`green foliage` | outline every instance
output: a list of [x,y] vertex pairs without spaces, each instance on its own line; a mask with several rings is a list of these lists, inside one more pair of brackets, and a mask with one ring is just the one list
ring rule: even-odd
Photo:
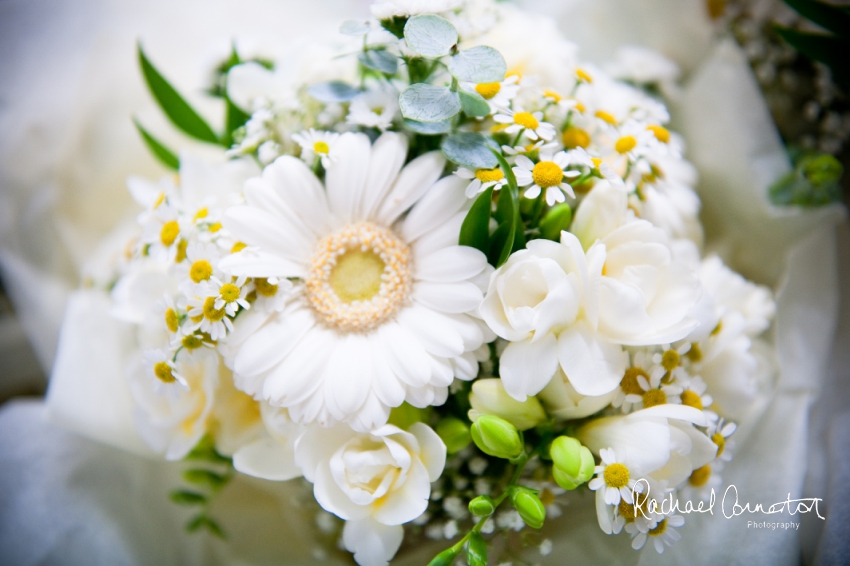
[[492,236],[488,258],[491,264],[498,267],[504,264],[512,252],[523,248],[525,244],[523,229],[519,214],[518,189],[513,171],[500,152],[492,151],[498,161],[508,182],[507,187],[500,191],[499,201],[495,216],[499,224],[496,231]]
[[493,188],[491,187],[481,193],[476,199],[466,216],[461,226],[459,238],[459,245],[466,245],[477,249],[486,254],[489,249],[489,242],[490,238],[489,229]]
[[502,418],[492,415],[480,415],[473,424],[470,431],[473,441],[481,451],[491,456],[504,459],[514,459],[521,455],[524,449],[523,442],[516,427]]
[[418,134],[430,136],[446,134],[450,132],[452,128],[452,124],[451,120],[447,120],[439,122],[419,122],[414,120],[404,119],[404,124],[410,129]]
[[382,27],[400,39],[404,37],[404,31],[408,18],[403,16],[394,16],[390,18],[379,21]]
[[839,183],[843,173],[843,168],[840,162],[832,155],[813,152],[792,152],[795,163],[795,168],[768,188],[770,199],[775,205],[819,206],[839,201],[841,197],[841,188]]
[[467,116],[474,117],[480,117],[487,116],[490,112],[490,106],[482,96],[476,92],[469,92],[459,89],[458,94],[460,98],[461,106],[463,111]]
[[495,512],[495,505],[493,499],[486,495],[479,495],[469,502],[469,510],[471,514],[481,517],[487,517],[491,515]]
[[451,74],[459,80],[476,83],[488,83],[499,82],[504,79],[507,69],[506,63],[502,55],[492,47],[484,46],[477,46],[452,55],[448,66]]
[[455,549],[455,547],[452,547],[443,551],[433,558],[428,564],[428,566],[451,566],[454,560],[459,553],[460,549]]
[[409,428],[413,423],[426,421],[430,413],[430,409],[421,409],[413,406],[406,402],[398,407],[392,409],[387,424],[391,424],[405,430]]
[[203,505],[208,502],[208,498],[204,495],[196,492],[181,489],[179,490],[172,491],[169,497],[175,503],[182,505]]
[[521,486],[515,486],[510,493],[511,501],[514,507],[519,513],[523,521],[530,527],[537,529],[541,528],[545,520],[546,513],[545,508],[537,495],[537,491]]
[[186,530],[191,533],[195,532],[201,529],[205,529],[218,538],[225,539],[226,537],[224,532],[217,522],[205,514],[199,514],[189,521],[186,525]]
[[214,490],[218,490],[228,482],[229,478],[221,474],[205,469],[187,469],[182,474],[185,481],[191,484],[207,487]]
[[137,120],[133,120],[135,125],[147,147],[156,158],[164,165],[168,168],[175,171],[179,170],[179,159],[174,152],[169,149],[155,138],[145,129],[141,125]]
[[344,21],[340,26],[339,30],[342,34],[354,36],[362,36],[369,32],[370,28],[368,21],[348,19]]
[[308,93],[318,101],[326,103],[346,102],[351,100],[362,91],[342,81],[329,81],[327,82],[317,83],[313,85],[308,89]]
[[473,531],[470,536],[467,547],[467,562],[469,566],[486,566],[488,561],[487,552],[487,544],[478,532]]
[[361,64],[368,68],[385,74],[390,76],[395,75],[398,69],[398,58],[384,49],[367,50],[358,54],[358,59]]
[[456,132],[446,137],[442,145],[443,152],[447,158],[457,164],[474,169],[491,169],[500,164],[494,153],[493,149],[499,150],[494,141],[486,139],[481,133],[467,132]]
[[415,83],[405,89],[401,94],[399,100],[400,109],[404,118],[428,123],[433,122],[443,122],[457,115],[461,110],[461,104],[458,94],[447,87],[431,85],[424,83]]
[[441,438],[446,446],[448,454],[454,454],[464,449],[470,444],[471,440],[470,430],[468,425],[456,417],[445,417],[437,424],[436,431],[437,435]]
[[561,231],[568,229],[572,219],[572,210],[568,203],[561,203],[551,208],[543,217],[539,225],[541,237],[547,239],[555,241],[560,241],[560,237]]
[[427,57],[435,58],[448,55],[457,43],[458,39],[457,31],[453,25],[442,17],[431,14],[413,16],[406,23],[404,27],[404,37],[406,45],[417,54]]
[[786,4],[804,16],[833,34],[805,32],[783,27],[777,26],[776,31],[784,40],[802,54],[829,67],[834,81],[844,89],[850,89],[850,59],[847,55],[850,51],[850,7],[838,6],[814,0],[785,0]]

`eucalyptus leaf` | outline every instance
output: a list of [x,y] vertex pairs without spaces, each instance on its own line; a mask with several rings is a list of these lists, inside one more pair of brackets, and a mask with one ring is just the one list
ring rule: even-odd
[[450,132],[452,128],[452,122],[449,120],[438,122],[421,122],[414,120],[405,119],[404,122],[407,127],[418,134],[427,135],[440,135]]
[[315,99],[326,103],[345,102],[349,101],[362,92],[350,85],[341,81],[330,81],[315,84],[307,90]]
[[382,48],[381,50],[371,50],[359,53],[357,58],[363,66],[389,75],[393,75],[397,72],[398,66],[398,58]]
[[462,224],[458,244],[475,248],[486,254],[489,249],[489,238],[490,240],[489,228],[493,188],[489,187],[478,196],[466,216]]
[[176,154],[160,142],[142,127],[138,121],[134,120],[135,125],[147,147],[156,158],[165,166],[175,171],[179,170],[179,159]]
[[507,71],[507,65],[502,55],[494,48],[487,46],[476,46],[455,54],[450,58],[448,66],[450,73],[459,80],[475,83],[488,83],[499,82],[503,80]]
[[138,57],[144,78],[153,96],[166,115],[173,124],[188,135],[202,141],[215,144],[220,144],[219,138],[207,123],[185,100],[151,63],[146,56],[140,44],[138,44]]
[[343,34],[353,36],[362,36],[369,32],[370,26],[368,21],[350,19],[344,21],[340,26],[339,31]]
[[458,93],[460,99],[463,112],[468,116],[473,117],[482,117],[490,114],[490,107],[486,100],[481,95],[476,92],[468,92],[461,89]]
[[450,135],[443,141],[442,150],[448,159],[460,165],[476,169],[492,169],[500,163],[490,149],[496,144],[479,133],[469,132],[458,132]]
[[400,95],[399,103],[402,114],[405,118],[423,122],[440,122],[450,119],[461,111],[461,104],[457,93],[452,91],[448,87],[431,85],[423,83],[416,83],[404,90]]
[[415,52],[423,56],[435,58],[447,55],[457,43],[458,39],[457,31],[453,25],[442,17],[431,14],[413,16],[406,23],[404,29],[404,36],[406,44]]

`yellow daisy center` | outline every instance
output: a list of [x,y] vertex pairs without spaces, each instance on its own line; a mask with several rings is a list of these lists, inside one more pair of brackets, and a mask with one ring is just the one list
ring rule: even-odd
[[166,196],[164,192],[160,192],[157,197],[152,207],[154,209],[158,208],[164,201]]
[[603,475],[605,483],[609,486],[619,489],[628,485],[629,479],[629,472],[627,467],[620,463],[614,463],[605,467]]
[[549,89],[545,89],[544,92],[544,96],[552,99],[556,102],[560,102],[562,100],[562,96],[558,93],[555,91]]
[[277,293],[278,285],[274,285],[268,282],[268,279],[264,278],[255,278],[254,282],[257,293],[262,296],[269,297],[273,296]]
[[315,153],[320,154],[329,154],[329,148],[328,144],[324,141],[316,141],[313,145],[313,149]]
[[702,360],[703,356],[701,349],[698,343],[694,342],[689,350],[686,355],[691,362],[697,363]]
[[173,374],[171,366],[165,361],[159,361],[154,366],[154,373],[157,378],[161,381],[165,383],[173,383],[176,379]]
[[602,120],[611,125],[615,125],[617,122],[616,118],[608,112],[602,110],[598,110],[595,114],[596,117]]
[[594,167],[598,169],[602,163],[602,161],[600,158],[596,157],[592,157],[591,160],[594,165]]
[[500,167],[496,167],[492,169],[478,169],[475,173],[475,177],[483,183],[493,182],[497,182],[504,179],[504,174]]
[[585,130],[570,126],[562,133],[562,140],[566,149],[574,149],[578,147],[587,148],[590,144],[591,139],[589,134]]
[[246,248],[248,246],[244,242],[238,241],[234,243],[230,251],[230,253],[236,253]]
[[621,516],[628,522],[634,521],[635,517],[634,503],[628,503],[624,500],[621,500],[618,506],[619,514]]
[[669,142],[670,136],[670,132],[665,128],[659,125],[649,125],[646,129],[650,131],[654,134],[657,139],[663,143]]
[[629,135],[619,138],[615,144],[615,150],[619,153],[623,154],[628,152],[635,148],[637,144],[636,137]]
[[196,284],[208,279],[212,276],[213,269],[209,261],[205,260],[201,260],[195,261],[190,268],[190,277]]
[[636,367],[629,367],[626,371],[620,384],[622,391],[626,394],[643,395],[644,391],[640,385],[638,379],[639,376],[643,376],[648,382],[649,376],[643,369]]
[[188,245],[188,241],[183,239],[178,242],[175,257],[175,262],[180,263],[186,259],[186,253]]
[[196,335],[190,335],[184,337],[181,342],[182,346],[189,350],[193,350],[198,348],[203,345],[203,339]]
[[721,456],[724,451],[725,447],[725,438],[720,432],[716,432],[716,433],[712,435],[711,439],[717,446],[717,451],[716,455],[717,457]]
[[699,410],[703,410],[703,404],[700,395],[690,390],[685,390],[681,395],[682,404],[695,408]]
[[209,225],[208,230],[213,233],[217,232],[222,228],[222,224],[220,222],[216,222]]
[[197,222],[197,221],[207,217],[208,215],[208,209],[205,207],[197,211],[195,215],[194,216],[194,221]]
[[327,236],[317,244],[306,280],[306,294],[309,303],[325,322],[346,331],[368,330],[381,323],[407,301],[412,285],[411,252],[408,246],[390,230],[367,223],[350,224]]
[[655,406],[662,405],[667,403],[667,398],[665,393],[658,389],[651,389],[642,395],[642,401],[645,408],[649,408]]
[[667,527],[667,523],[666,519],[664,519],[658,523],[655,528],[651,529],[648,533],[649,536],[660,536],[665,532]]
[[580,68],[577,68],[575,73],[577,78],[582,81],[589,83],[593,82],[592,78],[587,72]]
[[172,308],[168,308],[165,313],[165,319],[166,325],[169,331],[173,333],[178,331],[179,325],[179,319],[176,313]]
[[501,89],[501,83],[497,82],[491,83],[484,83],[476,85],[475,89],[477,93],[487,100],[491,99],[499,93]]
[[563,178],[563,171],[556,163],[549,161],[541,161],[535,165],[532,171],[532,177],[535,184],[542,188],[547,188],[560,185]]
[[709,463],[703,466],[694,470],[693,471],[688,480],[690,484],[695,487],[700,487],[706,484],[711,474],[711,467]]
[[662,353],[662,358],[661,365],[669,372],[679,366],[681,359],[679,354],[676,350],[670,349]]
[[539,122],[531,113],[527,112],[519,112],[513,115],[514,123],[528,129],[534,130],[539,127]]
[[164,224],[160,232],[160,240],[163,245],[167,247],[173,244],[179,234],[179,225],[176,221],[172,220],[165,223]]
[[235,301],[239,299],[241,291],[239,287],[231,283],[226,284],[222,285],[219,292],[221,297],[225,302],[230,303]]
[[215,297],[207,297],[204,302],[203,309],[203,316],[213,322],[217,322],[223,319],[225,315],[225,308],[217,309],[215,307]]

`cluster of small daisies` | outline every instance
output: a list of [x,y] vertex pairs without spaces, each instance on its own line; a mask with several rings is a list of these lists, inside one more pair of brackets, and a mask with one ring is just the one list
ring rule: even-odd
[[[222,84],[247,117],[219,162],[211,165],[183,153],[177,175],[156,183],[131,178],[129,188],[143,210],[112,293],[116,315],[137,326],[139,352],[130,374],[140,431],[167,459],[182,459],[205,438],[240,472],[274,482],[304,477],[322,508],[345,521],[339,542],[363,566],[388,564],[407,536],[456,541],[441,556],[450,561],[465,549],[470,563],[498,539],[506,555],[532,539],[544,556],[553,551],[552,541],[510,534],[557,517],[578,488],[595,492],[597,522],[606,534],[628,533],[635,549],[652,542],[658,553],[678,539],[683,517],[663,514],[659,503],[671,497],[707,498],[733,448],[732,434],[757,397],[767,368],[764,338],[775,308],[770,291],[746,281],[713,256],[703,258],[693,169],[682,157],[682,141],[665,127],[667,111],[655,98],[575,59],[575,48],[550,28],[516,9],[482,0],[431,2],[392,0],[373,6],[374,20],[342,24],[361,54],[339,59],[332,81],[315,84],[250,61],[230,67]],[[474,101],[451,118],[422,123],[404,116],[399,102],[414,82]],[[485,45],[491,61],[505,60],[505,72],[494,82],[458,81],[444,73],[460,66],[458,55]],[[487,141],[474,160],[446,147],[447,135]],[[526,57],[516,38],[534,36],[548,48]],[[438,44],[447,32],[460,37],[443,52]],[[416,40],[404,34],[418,20]],[[321,531],[336,532],[325,517]]]

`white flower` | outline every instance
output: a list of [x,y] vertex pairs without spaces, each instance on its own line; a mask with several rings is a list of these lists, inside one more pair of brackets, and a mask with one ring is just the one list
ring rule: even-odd
[[218,290],[207,282],[203,282],[199,284],[192,284],[187,290],[187,303],[188,315],[195,323],[187,328],[191,333],[199,329],[203,332],[208,333],[213,341],[218,341],[225,337],[229,331],[233,331],[233,324],[225,309],[224,305],[220,308],[216,308],[216,302],[220,299]]
[[639,85],[657,85],[663,94],[668,97],[675,97],[678,93],[677,81],[680,75],[680,70],[677,64],[653,49],[634,45],[626,45],[619,48],[615,55],[615,59],[607,69],[614,78],[629,81]]
[[222,278],[223,274],[217,267],[221,254],[217,246],[212,244],[191,243],[186,249],[186,258],[187,262],[183,266],[183,276],[188,278],[183,281],[181,285],[184,289],[192,283],[199,284],[206,281],[210,281],[213,277]]
[[267,402],[259,402],[259,414],[265,429],[250,442],[242,444],[233,454],[233,464],[236,471],[260,478],[275,481],[285,481],[302,475],[301,471],[295,464],[295,443],[305,431],[304,427],[291,421],[286,410],[270,406]]
[[512,168],[516,178],[518,186],[523,187],[530,186],[524,193],[524,198],[535,199],[544,191],[547,204],[551,206],[557,203],[565,201],[564,192],[572,198],[576,198],[572,187],[564,180],[567,175],[577,176],[578,172],[569,172],[565,174],[564,169],[568,167],[570,162],[566,152],[561,151],[553,155],[542,154],[539,162],[535,164],[525,155],[516,155],[516,167]]
[[587,417],[598,412],[613,402],[618,393],[618,389],[599,396],[589,396],[578,393],[560,367],[559,367],[555,375],[542,391],[538,395],[549,414],[558,419],[569,420]]
[[555,137],[556,131],[553,125],[547,122],[543,122],[543,113],[538,111],[533,113],[524,111],[513,111],[506,109],[501,109],[500,113],[496,114],[493,119],[498,123],[509,125],[504,129],[505,133],[513,135],[521,132],[533,141],[540,139],[547,141],[551,140]]
[[312,426],[295,443],[295,459],[305,478],[313,483],[316,500],[323,508],[347,521],[343,534],[346,549],[355,553],[355,560],[362,566],[383,566],[395,555],[403,536],[402,525],[419,517],[427,508],[432,482],[439,478],[444,468],[446,455],[445,446],[433,430],[421,423],[415,423],[406,431],[388,424],[369,433],[358,433],[344,425],[328,428]]
[[767,329],[776,311],[776,306],[770,289],[750,282],[727,267],[719,257],[712,255],[703,260],[700,269],[700,276],[704,289],[714,299],[716,315],[721,318],[728,313],[737,311],[744,319],[743,332],[752,337],[757,336]]
[[351,102],[346,120],[350,124],[376,128],[382,131],[388,129],[399,112],[398,93],[391,85],[382,85],[370,89],[356,96]]
[[515,74],[511,74],[500,82],[475,84],[471,83],[464,83],[464,88],[473,90],[484,98],[490,106],[491,113],[496,112],[499,110],[509,108],[511,100],[516,96],[520,89],[519,82],[519,76]]
[[159,392],[152,386],[151,377],[141,370],[143,365],[135,366],[130,375],[130,388],[137,405],[136,423],[143,437],[154,450],[163,451],[167,460],[178,460],[183,458],[207,432],[207,421],[213,406],[215,391],[218,381],[218,356],[213,350],[199,349],[192,353],[182,352],[173,367],[175,372],[187,386]]
[[147,376],[151,378],[151,382],[155,391],[162,393],[168,390],[172,384],[188,390],[188,385],[185,379],[177,372],[175,364],[172,360],[172,352],[167,354],[160,349],[146,351],[143,354],[143,365]]
[[459,177],[471,181],[467,187],[465,193],[469,199],[491,187],[497,190],[506,185],[507,181],[501,168],[497,166],[491,169],[477,169],[474,171],[461,167],[454,173]]
[[225,283],[214,277],[211,278],[211,289],[218,294],[213,305],[215,309],[224,309],[226,313],[229,317],[234,317],[239,309],[250,309],[250,305],[246,299],[248,289],[246,285],[247,278],[244,275],[232,281]]
[[676,542],[681,539],[681,535],[673,529],[683,526],[685,522],[684,518],[680,515],[673,515],[666,516],[658,522],[656,526],[651,529],[646,533],[639,530],[635,524],[626,525],[626,531],[633,537],[632,544],[632,548],[638,550],[642,548],[648,540],[652,540],[655,550],[661,555],[664,551],[664,544],[670,547]]
[[642,484],[637,484],[628,466],[617,460],[616,455],[613,449],[601,449],[599,453],[603,464],[595,467],[596,477],[587,484],[591,490],[597,491],[597,499],[602,498],[606,505],[618,505],[621,499],[629,503],[634,503],[633,492],[642,492]]
[[292,139],[300,145],[302,149],[301,157],[308,165],[312,165],[314,161],[317,157],[321,159],[322,166],[326,169],[334,162],[335,156],[335,142],[340,134],[333,132],[317,131],[310,127],[310,130],[297,133],[292,135]]
[[482,297],[481,287],[491,271],[482,252],[456,244],[458,231],[470,203],[463,194],[464,181],[454,175],[439,179],[446,161],[438,152],[424,154],[402,168],[407,151],[406,138],[394,133],[383,134],[372,147],[366,135],[347,133],[338,138],[339,158],[326,174],[326,189],[301,160],[284,156],[265,169],[263,177],[246,182],[246,205],[227,210],[224,225],[249,248],[222,259],[221,267],[232,274],[258,278],[298,277],[289,305],[249,331],[233,360],[237,383],[251,384],[245,392],[287,409],[295,422],[331,424],[342,420],[362,431],[385,424],[390,409],[406,401],[420,407],[443,403],[453,378],[472,379],[479,368],[473,352],[493,336],[474,315]]
[[379,20],[387,19],[396,16],[400,17],[431,13],[439,13],[457,9],[463,4],[463,0],[382,0],[371,5],[371,12],[374,17]]

